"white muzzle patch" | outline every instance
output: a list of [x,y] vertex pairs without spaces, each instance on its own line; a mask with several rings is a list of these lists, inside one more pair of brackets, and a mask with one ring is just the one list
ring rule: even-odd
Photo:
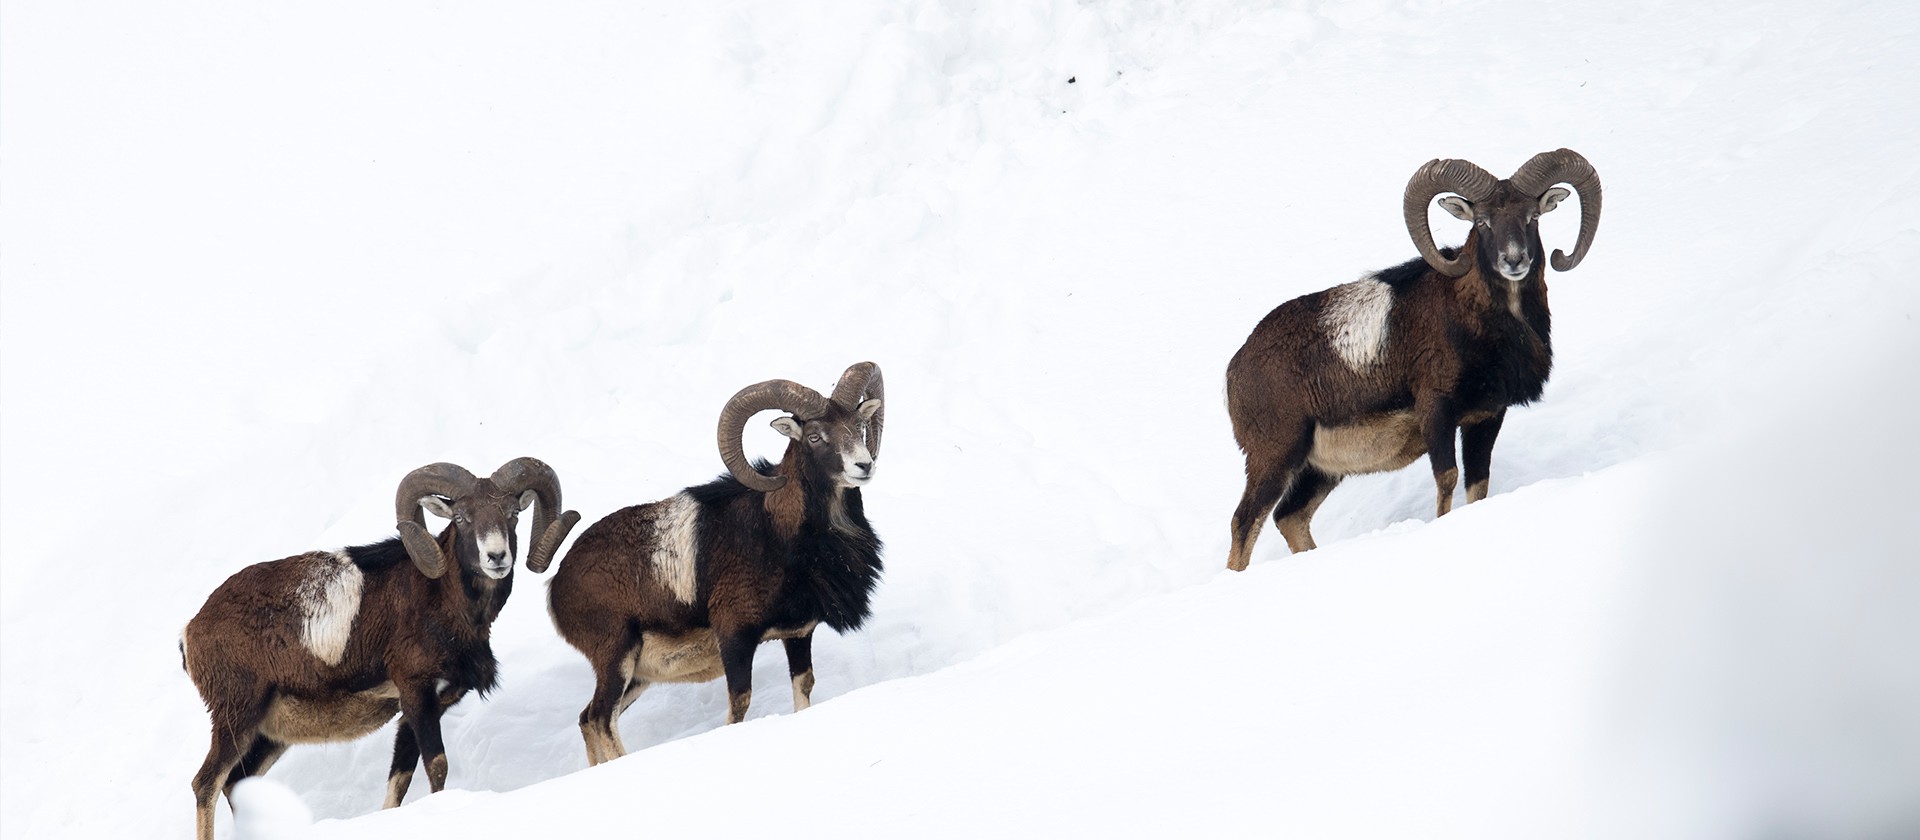
[[[856,444],[851,450],[843,454],[843,465],[842,474],[844,482],[850,486],[860,486],[869,482],[878,468],[870,451],[865,444]],[[865,469],[857,465],[866,464]]]
[[498,580],[504,578],[511,572],[514,561],[507,538],[501,531],[494,530],[480,536],[475,540],[482,573],[491,579]]
[[1497,261],[1497,269],[1501,276],[1513,283],[1525,280],[1530,273],[1533,263],[1532,259],[1528,257],[1524,248],[1518,243],[1509,243]]

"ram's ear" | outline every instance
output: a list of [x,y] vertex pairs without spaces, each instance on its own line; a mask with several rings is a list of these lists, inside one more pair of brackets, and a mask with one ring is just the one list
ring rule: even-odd
[[437,495],[427,495],[420,498],[420,504],[429,512],[439,517],[447,519],[453,518],[453,512],[447,500]]
[[770,423],[771,427],[786,437],[796,440],[800,440],[802,436],[802,425],[792,417],[783,416],[775,419]]
[[1473,222],[1474,218],[1473,205],[1463,198],[1456,196],[1446,196],[1439,199],[1437,203],[1452,216],[1463,221]]
[[1561,202],[1571,195],[1570,190],[1562,187],[1553,187],[1542,194],[1539,200],[1539,213],[1543,215],[1555,209]]
[[518,510],[523,511],[533,504],[538,496],[538,492],[532,489],[528,489],[522,493],[518,501]]

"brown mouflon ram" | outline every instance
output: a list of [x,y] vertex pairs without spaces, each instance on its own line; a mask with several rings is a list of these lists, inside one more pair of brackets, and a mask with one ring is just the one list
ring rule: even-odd
[[[661,501],[619,509],[582,532],[550,580],[549,611],[560,634],[587,657],[596,674],[596,688],[579,721],[591,764],[625,755],[616,720],[653,682],[702,682],[725,676],[730,701],[728,723],[742,721],[750,703],[752,660],[759,643],[779,638],[785,645],[796,711],[807,708],[812,687],[811,634],[820,623],[842,632],[857,629],[869,615],[869,598],[882,570],[880,542],[864,515],[860,487],[871,479],[883,428],[883,380],[878,366],[866,361],[846,369],[829,398],[789,380],[771,380],[747,387],[730,399],[719,416],[719,454],[730,473]],[[745,422],[763,409],[787,412],[771,425],[791,440],[778,467],[750,464],[741,447]]]
[[[213,724],[211,750],[193,781],[199,840],[212,840],[215,799],[245,778],[264,773],[290,745],[359,739],[401,714],[384,807],[398,806],[423,755],[432,791],[442,790],[448,770],[440,726],[442,712],[470,691],[488,692],[496,683],[496,660],[489,644],[490,626],[511,593],[518,512],[534,504],[533,548],[526,558],[529,570],[542,572],[580,514],[562,511],[561,487],[553,470],[535,458],[518,458],[483,479],[452,463],[433,464],[408,473],[395,493],[399,535],[371,545],[303,554],[243,568],[215,590],[185,629],[181,643],[184,666],[205,702]],[[427,531],[422,506],[451,521],[436,539]]]
[[[1581,223],[1574,253],[1554,252],[1553,267],[1563,273],[1579,265],[1592,243],[1601,211],[1601,186],[1593,167],[1578,153],[1564,149],[1536,155],[1503,180],[1464,160],[1433,160],[1415,172],[1404,193],[1403,218],[1421,257],[1356,281],[1284,302],[1261,321],[1227,367],[1226,401],[1236,440],[1246,456],[1246,488],[1232,519],[1228,569],[1244,570],[1268,511],[1294,553],[1314,548],[1308,522],[1321,502],[1345,476],[1399,469],[1427,454],[1437,485],[1437,515],[1447,514],[1458,479],[1454,434],[1460,430],[1469,504],[1487,495],[1491,452],[1508,407],[1539,399],[1551,369],[1550,321],[1538,218],[1571,194],[1560,183],[1570,184],[1581,197]],[[1436,249],[1427,224],[1427,203],[1442,193],[1454,193],[1437,202],[1452,215],[1473,225],[1459,249]]]

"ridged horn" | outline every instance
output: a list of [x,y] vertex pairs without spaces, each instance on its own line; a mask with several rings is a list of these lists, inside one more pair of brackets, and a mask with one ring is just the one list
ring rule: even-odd
[[831,400],[851,412],[867,399],[882,399],[881,407],[868,422],[867,439],[868,452],[877,459],[884,423],[885,410],[883,377],[877,365],[871,361],[857,363],[851,366],[843,373],[835,387]]
[[746,421],[757,412],[772,409],[786,411],[803,421],[814,419],[825,413],[829,400],[812,389],[789,380],[768,380],[742,389],[727,402],[720,415],[717,432],[718,446],[723,462],[734,477],[749,488],[763,492],[778,490],[786,481],[786,477],[764,475],[755,470],[744,453],[742,440]]
[[540,573],[546,571],[556,550],[581,517],[576,511],[563,511],[561,490],[557,475],[551,467],[538,459],[530,457],[521,457],[508,462],[494,472],[490,480],[497,489],[516,501],[527,489],[535,492],[535,508],[531,534],[533,541],[526,557],[526,566],[531,572]]
[[1573,255],[1569,256],[1563,251],[1556,249],[1552,256],[1552,264],[1556,271],[1570,271],[1583,260],[1593,240],[1602,209],[1602,189],[1594,167],[1580,154],[1568,149],[1561,149],[1536,155],[1520,167],[1509,180],[1515,189],[1526,195],[1537,197],[1557,183],[1567,182],[1578,193],[1582,210],[1580,228]]
[[1455,159],[1434,159],[1418,169],[1408,183],[1403,200],[1403,208],[1407,229],[1422,258],[1436,270],[1450,277],[1460,277],[1471,268],[1471,258],[1464,253],[1451,260],[1443,258],[1434,244],[1428,224],[1427,206],[1439,193],[1450,192],[1458,194],[1470,202],[1479,202],[1491,193],[1499,179],[1469,161]]
[[419,571],[431,579],[438,579],[445,571],[445,558],[435,538],[425,527],[425,514],[419,500],[428,494],[454,499],[463,498],[472,492],[476,481],[473,475],[458,465],[442,462],[418,468],[404,477],[396,492],[396,510],[397,526],[404,546]]

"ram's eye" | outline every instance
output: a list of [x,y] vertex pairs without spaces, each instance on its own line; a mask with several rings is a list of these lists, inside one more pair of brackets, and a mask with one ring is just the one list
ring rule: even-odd
[[822,442],[822,436],[816,432],[808,435],[808,441],[813,444],[818,444]]

